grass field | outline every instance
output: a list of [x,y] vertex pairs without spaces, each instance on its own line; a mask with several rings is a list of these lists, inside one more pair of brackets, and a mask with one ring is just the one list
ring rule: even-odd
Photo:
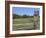
[[34,28],[34,19],[32,18],[21,18],[17,19],[13,19],[13,31],[20,30],[33,30]]

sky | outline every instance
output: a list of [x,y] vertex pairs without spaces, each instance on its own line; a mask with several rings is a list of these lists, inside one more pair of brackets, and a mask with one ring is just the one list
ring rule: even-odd
[[34,10],[39,10],[40,12],[40,8],[33,8],[29,7],[31,8],[25,7],[14,7],[12,8],[12,12],[13,14],[22,15],[26,15],[33,16],[34,14]]

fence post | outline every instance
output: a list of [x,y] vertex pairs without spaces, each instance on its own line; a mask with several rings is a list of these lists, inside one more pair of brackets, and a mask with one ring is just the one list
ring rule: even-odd
[[34,29],[38,29],[38,25],[39,15],[39,10],[35,10],[34,13]]

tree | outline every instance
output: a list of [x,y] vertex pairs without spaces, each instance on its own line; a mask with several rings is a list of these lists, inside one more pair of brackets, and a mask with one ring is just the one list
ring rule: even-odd
[[26,18],[27,16],[28,15],[23,15],[23,18]]

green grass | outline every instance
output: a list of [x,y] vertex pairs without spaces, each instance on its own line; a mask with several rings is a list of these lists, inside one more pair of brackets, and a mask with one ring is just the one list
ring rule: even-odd
[[13,31],[20,30],[34,30],[34,18],[20,18],[16,19],[13,19]]

